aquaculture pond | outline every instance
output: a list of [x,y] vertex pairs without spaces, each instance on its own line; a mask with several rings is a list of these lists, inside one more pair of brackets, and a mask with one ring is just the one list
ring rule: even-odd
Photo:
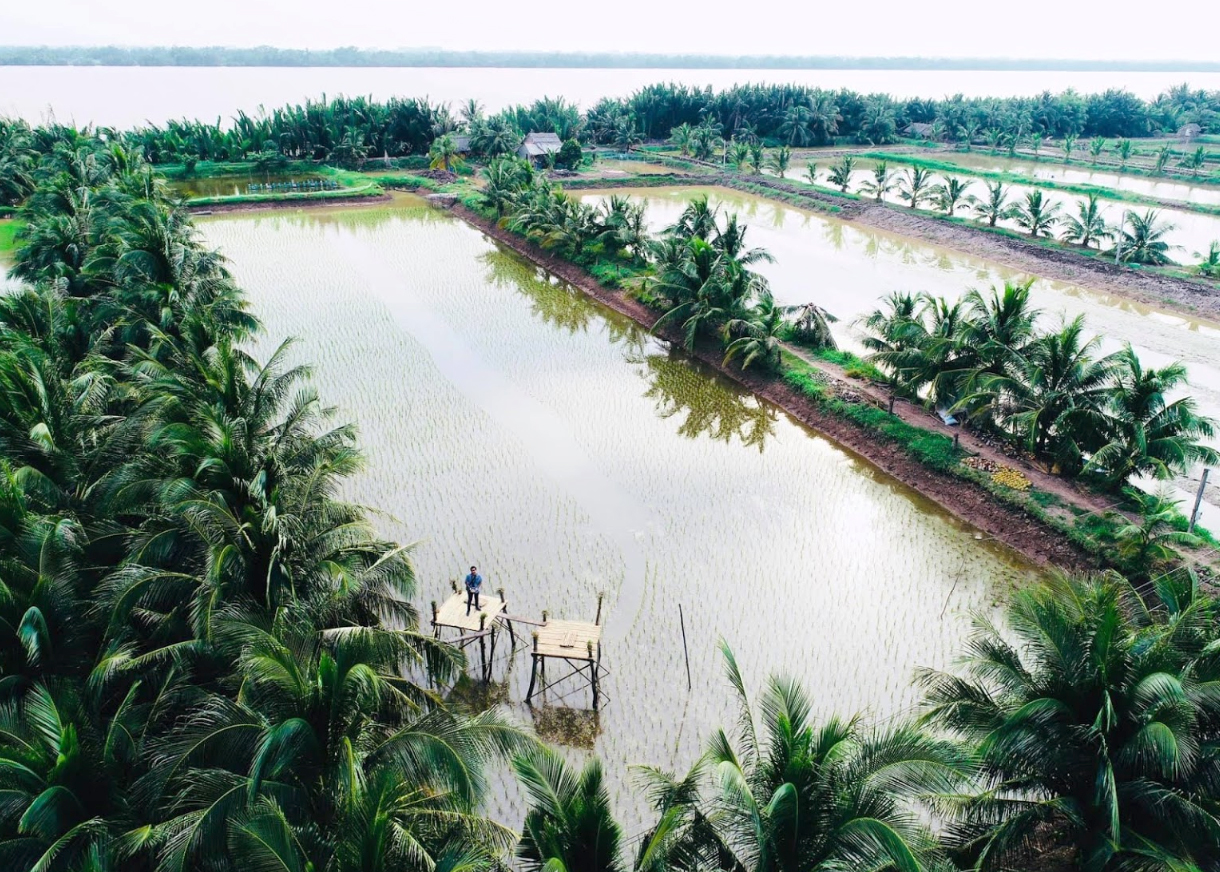
[[[771,669],[793,674],[808,686],[820,713],[862,711],[881,719],[908,711],[918,698],[910,683],[915,666],[946,666],[959,651],[973,610],[988,611],[1032,571],[858,459],[492,242],[464,224],[405,195],[386,207],[216,216],[199,222],[209,242],[219,245],[267,329],[256,351],[265,356],[286,336],[300,337],[291,356],[314,363],[315,382],[341,418],[356,420],[370,463],[349,494],[377,509],[386,534],[415,544],[421,614],[471,562],[479,565],[492,589],[504,585],[513,614],[592,620],[598,591],[606,591],[604,657],[607,698],[599,716],[589,712],[589,692],[572,683],[532,711],[521,705],[529,680],[529,656],[498,649],[492,687],[463,689],[475,698],[504,701],[548,738],[576,749],[595,749],[606,762],[616,802],[633,823],[641,819],[644,801],[631,787],[626,766],[640,762],[681,769],[693,762],[713,725],[731,723],[732,711],[716,645],[722,637],[734,647],[755,687]],[[688,692],[679,607],[684,617],[693,689]],[[503,786],[495,807],[508,813]]]
[[[853,320],[877,307],[884,296],[897,289],[957,298],[972,287],[984,289],[1007,281],[1033,278],[980,257],[838,220],[829,216],[723,188],[668,187],[630,190],[577,192],[585,200],[596,201],[612,193],[629,193],[633,199],[647,203],[647,221],[654,230],[672,223],[691,198],[705,193],[720,208],[737,212],[749,225],[748,242],[771,251],[776,262],[759,264],[758,269],[767,276],[777,299],[787,304],[815,302],[840,319],[832,328],[843,345],[861,351]],[[1204,413],[1220,419],[1220,362],[1215,354],[1220,342],[1220,325],[1135,303],[1125,298],[1096,293],[1071,284],[1035,278],[1032,295],[1047,327],[1084,313],[1089,329],[1102,337],[1104,352],[1117,350],[1123,342],[1131,342],[1147,365],[1158,366],[1181,359],[1189,367],[1190,390]],[[1220,513],[1207,507],[1204,518],[1213,529],[1220,525]],[[1182,482],[1183,498],[1192,489],[1189,482]]]
[[[1203,183],[1215,170],[1210,165],[1201,174],[1198,185],[1180,177],[1161,179],[1119,172],[1113,167],[1091,167],[1086,152],[1078,145],[1072,163],[1064,164],[1062,160],[1048,157],[1037,161],[1016,159],[982,153],[937,153],[937,159],[960,165],[966,169],[1010,173],[1071,184],[1085,184],[1128,191],[1164,199],[1209,205],[1220,205],[1220,185]],[[1185,147],[1178,143],[1175,147],[1180,150]]]
[[[1124,214],[1129,210],[1142,215],[1152,208],[1159,217],[1159,221],[1172,227],[1164,238],[1172,246],[1169,257],[1179,264],[1195,264],[1202,260],[1212,241],[1220,241],[1220,216],[1202,214],[1168,206],[1152,206],[1099,197],[1102,217],[1113,227],[1122,223]],[[1077,203],[1086,199],[1085,195],[1043,188],[1045,199],[1050,203],[1060,203],[1060,217],[1077,213]],[[861,193],[862,185],[873,180],[873,160],[857,160],[849,188],[850,192]],[[905,205],[897,183],[908,172],[908,165],[891,161],[888,168],[894,187],[884,198],[889,203]],[[955,175],[968,183],[966,195],[984,198],[987,193],[988,180],[969,177],[970,169],[964,165],[961,173]],[[1015,183],[1003,183],[1008,192],[1007,204],[1015,205],[1037,186]],[[818,185],[827,188],[836,188],[828,179],[830,161],[817,162]],[[792,167],[786,174],[786,178],[807,181],[807,164]],[[1000,226],[1017,231],[1023,230],[1014,219],[999,221]],[[957,208],[957,216],[967,216],[971,214],[965,202]],[[940,183],[946,173],[933,170],[934,182]],[[1051,230],[1057,239],[1063,229],[1061,224]],[[922,203],[920,209],[931,209],[931,203]]]
[[169,182],[171,188],[177,193],[187,199],[233,196],[259,193],[252,186],[275,186],[279,189],[291,190],[294,184],[302,191],[319,189],[323,184],[333,184],[329,178],[309,173],[281,174],[274,173],[266,174],[253,173],[251,174],[236,174],[194,178],[176,179]]

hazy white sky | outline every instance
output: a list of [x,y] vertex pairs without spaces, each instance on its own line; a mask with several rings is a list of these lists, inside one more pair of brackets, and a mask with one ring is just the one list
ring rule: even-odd
[[1207,60],[1215,58],[1215,0],[1186,0],[1174,7],[1174,23],[1148,26],[1148,0],[1112,0],[1106,3],[1052,2],[1017,4],[970,0],[874,0],[858,5],[798,0],[704,0],[694,3],[659,0],[523,3],[506,0],[457,0],[430,4],[412,0],[370,0],[347,4],[324,0],[212,0],[202,3],[173,0],[0,0],[0,44],[234,45],[327,48],[348,45],[381,48],[428,46],[456,49],[647,51],[683,53],[1098,58]]

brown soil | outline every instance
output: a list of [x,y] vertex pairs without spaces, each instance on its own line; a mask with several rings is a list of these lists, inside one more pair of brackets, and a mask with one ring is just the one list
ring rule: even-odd
[[[1092,559],[1056,531],[1018,508],[1000,503],[983,488],[965,480],[929,469],[908,455],[899,445],[881,441],[852,422],[824,413],[813,402],[778,379],[751,371],[742,371],[724,366],[718,351],[699,349],[692,356],[767,400],[940,506],[943,510],[1011,548],[1037,564],[1079,569],[1093,564]],[[492,238],[647,328],[657,320],[654,312],[622,292],[606,288],[579,267],[552,254],[455,203],[451,211]],[[896,410],[904,419],[917,416],[919,426],[928,426],[926,412],[909,408]],[[671,331],[658,331],[666,340],[679,341]],[[833,367],[818,361],[817,365],[833,376]],[[1044,477],[1038,470],[1021,470],[1026,473]],[[1015,465],[1010,457],[1003,460],[1009,465]],[[854,390],[868,391],[853,384]]]

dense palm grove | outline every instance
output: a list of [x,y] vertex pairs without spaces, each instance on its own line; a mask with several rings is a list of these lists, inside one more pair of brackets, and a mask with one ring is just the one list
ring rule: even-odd
[[[940,100],[898,100],[884,94],[862,94],[846,89],[831,91],[796,85],[741,85],[721,91],[671,84],[655,84],[624,98],[605,98],[585,112],[561,98],[544,98],[488,115],[473,100],[458,110],[420,98],[377,101],[362,97],[339,97],[279,108],[254,116],[241,112],[229,123],[185,119],[128,131],[97,131],[154,163],[241,160],[258,156],[325,160],[340,166],[357,166],[368,157],[425,155],[435,137],[459,129],[470,135],[472,150],[488,158],[513,152],[527,132],[555,132],[564,140],[573,138],[628,150],[645,139],[663,139],[685,124],[707,140],[735,141],[745,146],[764,139],[802,147],[839,141],[885,144],[912,123],[930,124],[937,138],[958,142],[1000,137],[1013,141],[1027,137],[1140,137],[1197,123],[1205,133],[1220,126],[1220,94],[1179,86],[1148,102],[1119,89],[1085,96],[1070,91],[1027,98],[966,98],[959,95]],[[53,123],[35,130],[18,121],[0,121],[0,162],[11,162],[0,174],[18,177],[30,150],[44,154],[50,144],[76,132]],[[13,196],[0,189],[0,205]]]
[[[351,427],[336,423],[283,349],[261,364],[245,350],[260,327],[217,253],[206,247],[137,148],[67,130],[9,128],[6,140],[20,139],[17,193],[25,222],[13,269],[23,286],[0,299],[0,868],[57,872],[121,870],[495,870],[510,863],[545,872],[893,870],[1211,870],[1220,868],[1220,643],[1218,605],[1184,569],[1136,589],[1117,576],[1054,579],[1014,595],[1001,631],[981,621],[959,670],[921,673],[921,710],[880,726],[856,716],[814,718],[815,704],[795,682],[775,677],[753,701],[734,657],[725,649],[728,680],[742,713],[733,731],[715,731],[689,773],[637,772],[656,816],[637,842],[615,820],[599,763],[576,768],[497,712],[463,712],[438,692],[463,669],[460,655],[418,629],[410,555],[377,535],[361,509],[338,496],[361,460]],[[1200,423],[1187,404],[1164,404],[1180,370],[1143,371],[1131,356],[1094,359],[1077,326],[1041,335],[1020,287],[960,303],[898,297],[869,324],[896,386],[1009,428],[1028,427],[1047,458],[1152,472],[1184,462]],[[712,338],[744,365],[775,366],[781,337],[825,346],[827,317],[815,307],[778,308],[753,266],[768,256],[746,243],[747,228],[698,200],[662,235],[648,235],[640,208],[621,198],[594,208],[566,198],[519,161],[492,163],[480,206],[543,244],[632,283],[691,344]],[[520,834],[486,817],[483,802],[490,781],[511,767],[529,799]],[[1078,435],[1099,416],[1112,420],[1100,446]],[[1152,551],[1162,543],[1138,528],[1131,540]]]

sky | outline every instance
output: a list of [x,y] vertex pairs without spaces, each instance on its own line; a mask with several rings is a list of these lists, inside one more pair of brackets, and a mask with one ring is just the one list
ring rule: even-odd
[[[1000,4],[966,0],[872,0],[858,15],[850,5],[777,0],[761,5],[741,0],[702,0],[698,3],[627,0],[535,4],[490,0],[459,0],[425,4],[415,0],[366,0],[350,7],[327,0],[210,0],[203,4],[171,0],[0,0],[0,45],[225,45],[323,49],[344,46],[387,49],[420,46],[467,50],[633,51],[670,53],[1180,60],[1206,60],[1215,58],[1214,27],[1177,25],[1217,14],[1212,0],[1187,0],[1175,7],[1176,26],[1139,27],[1132,23],[1148,20],[1148,0],[1112,0],[1101,5],[1081,3]],[[349,7],[358,14],[345,21],[342,11]]]

